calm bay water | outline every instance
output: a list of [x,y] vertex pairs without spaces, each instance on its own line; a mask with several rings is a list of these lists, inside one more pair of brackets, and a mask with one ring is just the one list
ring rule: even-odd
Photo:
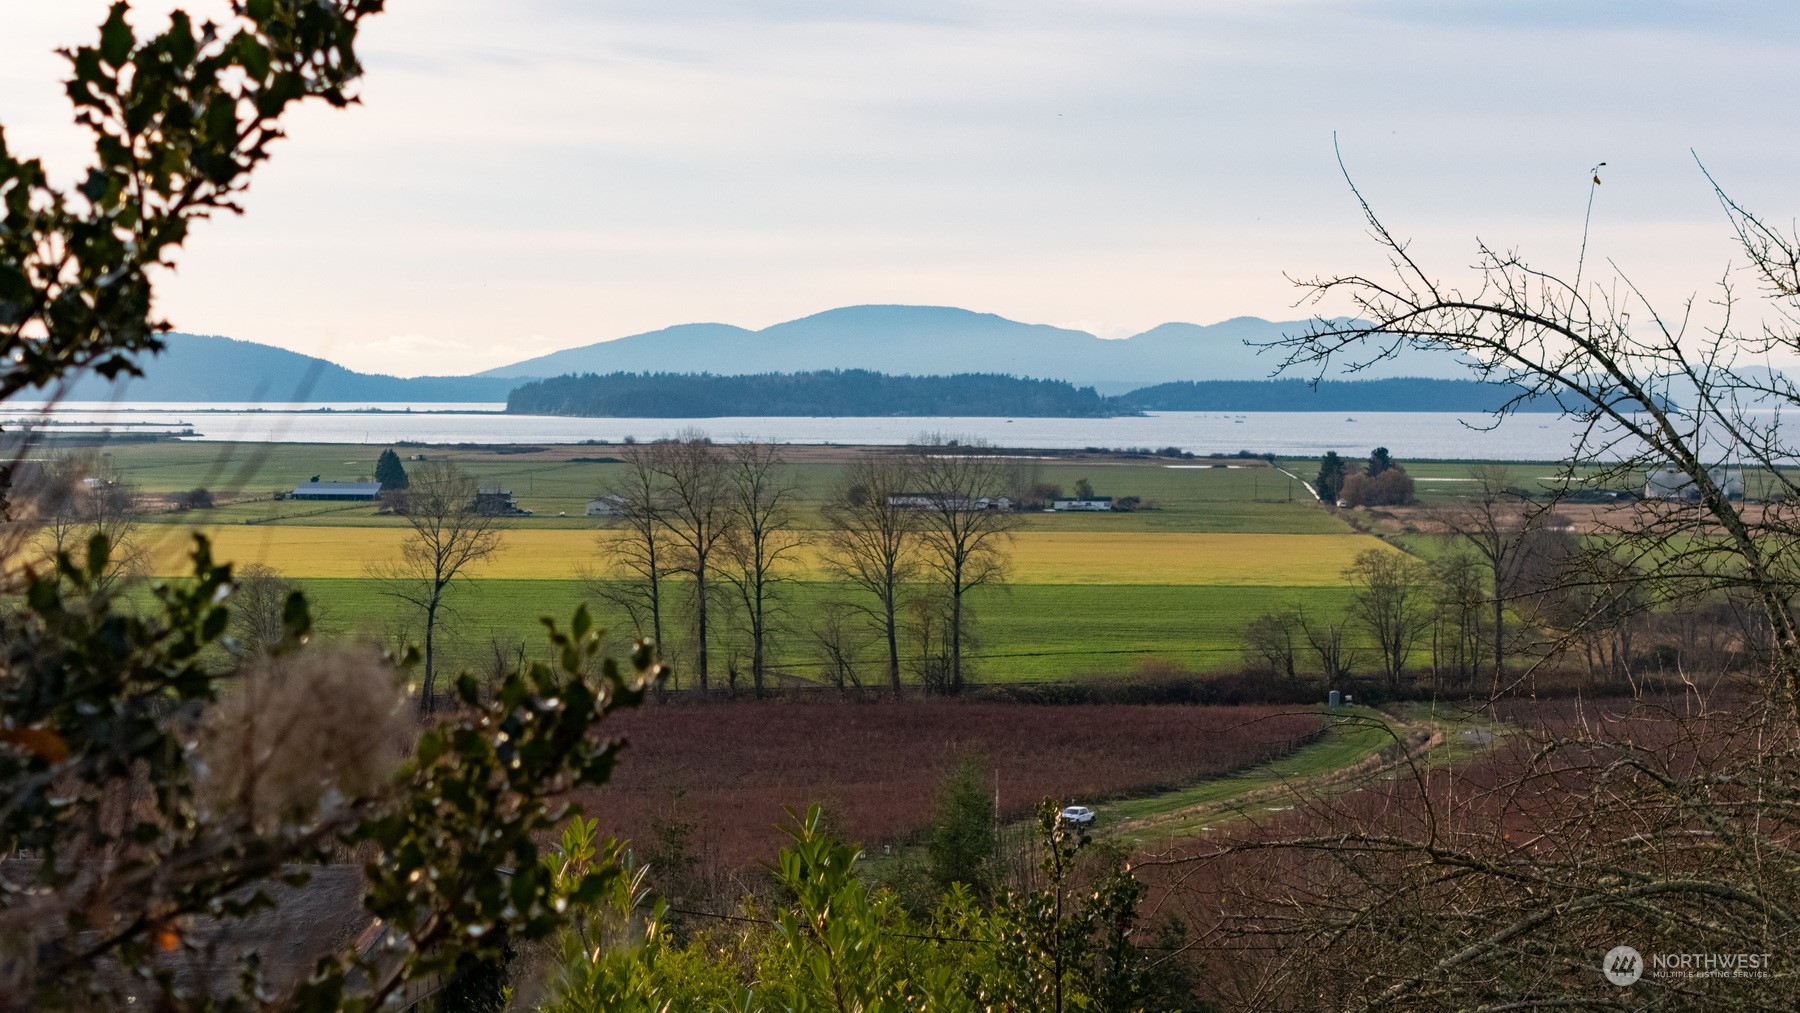
[[1361,455],[1380,445],[1405,459],[1554,460],[1567,454],[1579,430],[1575,422],[1550,414],[1520,415],[1491,430],[1487,415],[1436,413],[1232,413],[1166,412],[1110,419],[911,417],[740,417],[693,419],[575,418],[503,414],[500,405],[430,404],[235,405],[66,403],[49,408],[15,404],[4,415],[4,428],[15,431],[28,424],[48,432],[180,432],[193,441],[299,442],[381,444],[407,441],[425,444],[486,443],[573,444],[594,441],[650,440],[693,429],[722,441],[750,438],[805,444],[904,444],[928,433],[1018,447],[1058,449],[1173,446],[1199,454],[1242,451],[1312,457],[1328,450]]

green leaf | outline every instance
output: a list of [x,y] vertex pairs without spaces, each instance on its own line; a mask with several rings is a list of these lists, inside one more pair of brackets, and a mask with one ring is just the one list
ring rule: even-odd
[[112,6],[107,21],[102,25],[100,53],[105,62],[117,70],[128,60],[135,41],[131,28],[125,19],[128,4],[120,1]]
[[267,76],[271,64],[269,50],[249,32],[241,32],[233,38],[232,46],[236,60],[253,79],[260,80]]

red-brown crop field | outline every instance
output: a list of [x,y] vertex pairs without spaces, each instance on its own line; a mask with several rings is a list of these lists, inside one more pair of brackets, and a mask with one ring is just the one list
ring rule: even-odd
[[852,838],[873,849],[915,834],[928,824],[939,783],[961,754],[975,752],[995,778],[1003,812],[1011,818],[1026,814],[1043,797],[1088,803],[1119,795],[1190,783],[1282,755],[1323,730],[1319,715],[1299,708],[1258,706],[1046,705],[928,700],[903,702],[787,702],[652,706],[608,723],[632,741],[610,785],[582,799],[605,831],[644,842],[654,815],[676,809],[717,862],[731,868],[770,858],[785,839],[777,827],[788,821],[782,809],[824,800]]
[[[1290,994],[1301,1007],[1318,1001],[1333,980],[1382,973],[1376,962],[1402,944],[1393,926],[1418,913],[1485,911],[1485,917],[1511,916],[1506,906],[1535,891],[1575,895],[1601,881],[1582,878],[1585,868],[1677,871],[1701,881],[1717,872],[1720,857],[1693,844],[1708,839],[1706,825],[1662,794],[1662,785],[1708,784],[1719,807],[1748,800],[1730,796],[1731,769],[1787,747],[1756,734],[1764,726],[1720,698],[1702,710],[1693,697],[1671,696],[1631,700],[1506,702],[1494,711],[1513,731],[1493,748],[1458,763],[1376,779],[1350,790],[1304,795],[1204,836],[1137,855],[1136,870],[1149,887],[1149,910],[1178,916],[1206,954],[1206,997],[1227,1008],[1246,1004],[1253,995]],[[1565,919],[1558,930],[1606,951],[1614,934],[1650,939],[1653,929],[1617,913]],[[1372,941],[1352,938],[1325,952],[1314,941],[1368,918]],[[1243,955],[1255,952],[1281,968],[1308,970],[1278,982]],[[1435,854],[1454,855],[1433,877],[1423,849],[1405,842],[1429,842]],[[1775,840],[1800,834],[1765,816],[1763,831]],[[1621,758],[1644,764],[1642,776]],[[1411,894],[1390,888],[1408,882]]]

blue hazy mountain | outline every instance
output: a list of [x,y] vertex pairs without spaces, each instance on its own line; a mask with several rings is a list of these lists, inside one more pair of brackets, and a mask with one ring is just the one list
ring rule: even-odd
[[[1277,369],[1281,356],[1255,347],[1305,327],[1304,322],[1274,322],[1246,316],[1208,325],[1167,323],[1128,338],[1107,340],[1085,331],[1027,323],[951,307],[871,305],[835,309],[756,330],[716,323],[691,323],[560,351],[475,375],[405,378],[356,372],[323,359],[248,341],[180,333],[166,335],[167,351],[139,361],[146,375],[113,383],[87,375],[65,397],[81,401],[238,402],[503,402],[511,390],[528,380],[572,374],[709,374],[720,376],[859,370],[895,375],[999,374],[1067,382],[1111,395],[1177,380],[1264,380]],[[1409,352],[1354,376],[1357,380],[1401,377],[1466,378],[1468,374],[1452,356]]]
[[[1096,386],[1105,394],[1176,380],[1249,380],[1269,377],[1281,363],[1280,355],[1253,347],[1305,328],[1305,322],[1275,322],[1244,316],[1209,325],[1167,323],[1125,339],[1103,339],[1085,331],[1019,322],[995,315],[948,307],[889,305],[843,307],[757,330],[716,323],[687,324],[569,349],[481,373],[485,377],[543,377],[577,373],[679,373],[703,371],[719,375],[782,373],[852,369],[898,374],[1000,373]],[[1462,378],[1469,374],[1452,356],[1408,352],[1356,375],[1367,379],[1404,376]]]
[[144,376],[109,382],[95,374],[83,375],[64,396],[69,401],[205,402],[503,402],[518,380],[481,377],[428,377],[406,378],[356,372],[326,360],[266,345],[223,337],[173,333],[163,336],[167,347],[160,355],[139,357]]

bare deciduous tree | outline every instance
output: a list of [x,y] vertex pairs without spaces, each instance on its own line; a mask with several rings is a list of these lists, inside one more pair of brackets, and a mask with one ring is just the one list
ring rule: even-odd
[[827,565],[842,579],[873,597],[877,605],[867,611],[880,626],[886,643],[888,681],[895,696],[902,692],[900,651],[902,598],[907,584],[916,576],[919,566],[921,511],[906,498],[916,492],[913,463],[909,458],[896,455],[863,457],[846,468],[838,487],[831,494],[824,511],[827,527]]
[[777,444],[746,441],[732,445],[727,454],[725,482],[729,516],[724,541],[724,578],[735,592],[750,645],[751,679],[756,697],[764,696],[768,649],[777,607],[777,590],[783,578],[781,568],[804,544],[794,525],[793,503],[797,492]]
[[1458,547],[1430,562],[1435,608],[1430,631],[1433,686],[1448,684],[1461,689],[1473,684],[1483,653],[1483,617],[1488,605],[1488,595],[1482,574],[1482,565],[1472,553]]
[[1244,628],[1243,638],[1246,655],[1253,663],[1263,665],[1271,674],[1283,676],[1291,682],[1298,680],[1296,664],[1300,646],[1298,618],[1293,610],[1265,613],[1253,620]]
[[[1388,258],[1391,277],[1354,274],[1312,279],[1304,284],[1315,300],[1347,299],[1354,317],[1319,318],[1308,331],[1284,340],[1290,366],[1360,368],[1403,347],[1458,354],[1484,380],[1510,384],[1517,394],[1497,411],[1498,420],[1539,399],[1553,399],[1583,426],[1559,477],[1561,489],[1641,481],[1645,474],[1667,470],[1681,486],[1673,496],[1650,499],[1597,538],[1646,569],[1646,577],[1685,591],[1741,587],[1758,601],[1770,621],[1773,679],[1800,722],[1800,632],[1792,605],[1800,569],[1800,476],[1790,466],[1800,455],[1783,424],[1783,410],[1800,404],[1800,387],[1771,365],[1771,356],[1800,352],[1800,293],[1793,264],[1800,262],[1800,239],[1765,224],[1714,187],[1766,296],[1767,323],[1747,329],[1737,323],[1738,297],[1728,277],[1721,284],[1712,319],[1702,322],[1693,298],[1670,314],[1620,272],[1605,286],[1584,279],[1584,258],[1570,277],[1537,267],[1518,254],[1479,243],[1472,286],[1464,289],[1427,271],[1357,193],[1372,233]],[[1741,469],[1743,487],[1759,490],[1767,502],[1747,510],[1733,489]]]
[[709,691],[709,608],[716,557],[730,532],[733,519],[726,457],[703,435],[689,431],[672,440],[660,441],[649,446],[651,469],[661,489],[659,518],[672,550],[669,571],[686,573],[693,578],[696,672],[700,693]]
[[232,592],[228,602],[232,631],[247,655],[254,656],[264,655],[281,642],[287,631],[286,613],[289,598],[296,587],[276,570],[263,564],[251,564],[235,570]]
[[602,557],[608,557],[621,579],[595,581],[601,596],[625,609],[641,635],[648,634],[662,652],[666,649],[663,634],[664,612],[664,580],[667,572],[669,550],[663,524],[663,493],[652,446],[633,444],[619,452],[625,465],[619,478],[599,493],[598,499],[609,504],[619,526],[602,530],[596,542]]
[[946,689],[957,693],[965,686],[964,646],[969,615],[967,599],[970,590],[1004,582],[1011,535],[1018,517],[994,503],[1010,487],[1011,473],[1006,463],[984,444],[964,442],[957,445],[936,438],[926,441],[917,451],[914,468],[926,505],[921,510],[920,536],[925,567],[935,576],[946,598],[949,670]]
[[1509,469],[1502,465],[1480,465],[1470,470],[1474,494],[1462,497],[1439,512],[1439,518],[1452,539],[1474,552],[1484,565],[1488,580],[1490,655],[1493,667],[1492,692],[1497,693],[1504,687],[1507,655],[1506,620],[1509,590],[1520,569],[1526,537],[1535,509],[1516,487]]
[[[1226,864],[1254,854],[1267,862],[1241,871],[1259,906],[1226,931],[1257,940],[1287,982],[1263,978],[1255,1005],[1270,1009],[1324,1003],[1336,1008],[1501,1008],[1790,1009],[1792,950],[1800,925],[1800,860],[1794,849],[1800,727],[1800,643],[1793,604],[1800,579],[1800,450],[1783,424],[1800,391],[1769,359],[1800,353],[1800,237],[1767,226],[1720,192],[1719,197],[1768,299],[1756,327],[1737,323],[1743,307],[1728,278],[1709,308],[1691,299],[1670,314],[1616,269],[1605,285],[1585,280],[1585,242],[1572,274],[1558,274],[1481,243],[1471,283],[1456,285],[1423,268],[1410,247],[1362,204],[1389,271],[1314,279],[1312,294],[1350,302],[1286,341],[1290,365],[1368,364],[1404,348],[1459,354],[1482,379],[1512,384],[1518,396],[1499,411],[1496,425],[1528,402],[1553,397],[1581,427],[1552,487],[1557,494],[1650,481],[1646,500],[1593,514],[1577,545],[1613,565],[1563,571],[1593,589],[1591,614],[1722,597],[1756,604],[1760,621],[1741,626],[1760,667],[1753,681],[1714,695],[1691,683],[1677,700],[1633,700],[1620,715],[1582,709],[1520,737],[1472,773],[1426,769],[1335,802],[1313,799],[1308,816],[1213,850],[1204,860]],[[1748,975],[1648,978],[1627,993],[1600,976],[1601,956],[1625,939],[1648,954],[1754,954]],[[1207,898],[1215,910],[1249,892],[1214,889]],[[1609,585],[1646,594],[1642,607]]]
[[1349,611],[1376,645],[1389,689],[1398,690],[1408,658],[1424,634],[1430,620],[1430,602],[1427,588],[1428,576],[1423,564],[1400,552],[1387,549],[1370,549],[1359,554],[1343,574],[1354,589]]
[[147,562],[147,553],[139,541],[140,513],[137,489],[108,460],[90,452],[52,453],[42,462],[23,462],[14,468],[9,496],[15,521],[28,529],[42,555],[41,564],[49,567],[60,553],[84,557],[88,543],[96,536],[105,537],[112,553],[102,586],[109,586],[142,572]]
[[451,461],[436,460],[421,464],[411,473],[404,516],[410,530],[398,561],[371,566],[371,573],[382,581],[384,593],[417,609],[423,627],[424,651],[420,708],[428,714],[436,709],[437,637],[446,608],[446,596],[457,580],[466,576],[469,568],[499,552],[503,537],[498,516],[480,509],[476,503],[478,480]]
[[1356,661],[1356,651],[1349,643],[1350,619],[1344,618],[1330,619],[1307,613],[1304,608],[1297,606],[1293,613],[1296,627],[1318,660],[1326,681],[1330,684],[1346,682],[1352,676]]
[[826,681],[841,691],[862,689],[862,681],[858,674],[861,656],[868,644],[869,630],[866,621],[866,610],[837,600],[824,602],[818,610],[810,631]]

